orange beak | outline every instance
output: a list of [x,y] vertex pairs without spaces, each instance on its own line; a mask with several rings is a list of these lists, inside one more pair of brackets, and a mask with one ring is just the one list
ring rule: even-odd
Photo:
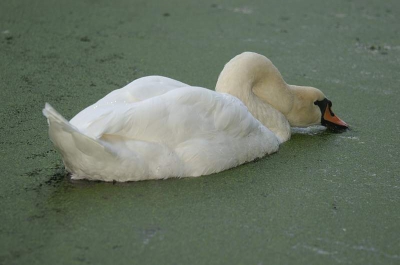
[[337,130],[343,129],[347,129],[349,127],[347,123],[342,120],[337,116],[334,114],[330,108],[330,106],[326,106],[325,112],[323,118],[326,122],[326,126],[330,129]]

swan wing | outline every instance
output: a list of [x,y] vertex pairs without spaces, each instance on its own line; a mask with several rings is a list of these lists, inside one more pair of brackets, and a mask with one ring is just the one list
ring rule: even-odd
[[159,96],[151,97],[142,101],[122,104],[112,104],[103,107],[96,114],[83,111],[81,115],[92,118],[85,123],[78,123],[74,119],[70,122],[84,133],[98,140],[106,135],[151,142],[163,142],[173,146],[194,138],[200,138],[204,139],[213,138],[220,134],[238,137],[246,135],[262,126],[250,113],[241,101],[234,97],[227,94],[222,94],[203,88],[188,86],[174,89]]
[[170,157],[175,157],[184,167],[179,175],[196,176],[218,172],[238,165],[276,151],[280,145],[276,136],[256,119],[251,114],[240,100],[230,95],[218,93],[204,88],[188,86],[174,89],[163,94],[127,104],[114,104],[102,107],[103,111],[91,116],[91,120],[83,124],[70,122],[80,131],[91,138],[96,139],[118,156],[126,158],[138,155],[146,161],[162,161]]
[[140,78],[133,81],[121,89],[117,89],[111,92],[94,104],[86,108],[79,113],[71,120],[71,124],[78,124],[87,126],[96,118],[109,115],[113,111],[116,106],[129,105],[132,103],[139,102],[151,98],[159,96],[173,90],[184,87],[187,87],[188,85],[173,79],[161,76],[149,76]]

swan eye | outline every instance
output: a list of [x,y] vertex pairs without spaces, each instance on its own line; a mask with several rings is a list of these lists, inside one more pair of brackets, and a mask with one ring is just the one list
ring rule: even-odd
[[326,98],[322,99],[324,100],[316,100],[314,103],[314,105],[323,106],[329,105],[327,106],[332,107],[332,102]]
[[318,101],[318,100],[314,102],[314,105],[317,105],[320,109],[321,113],[324,113],[326,108],[328,107],[331,112],[330,108],[332,107],[332,102],[326,98],[325,98],[322,100]]

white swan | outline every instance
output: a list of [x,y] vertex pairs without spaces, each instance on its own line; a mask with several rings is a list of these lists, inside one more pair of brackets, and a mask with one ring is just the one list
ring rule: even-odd
[[321,123],[332,128],[346,128],[347,124],[332,113],[330,103],[321,91],[315,88],[287,85],[276,68],[267,57],[254,53],[246,52],[237,56],[227,63],[220,75],[216,87],[216,92],[203,88],[190,86],[165,77],[155,76],[144,77],[136,80],[124,87],[113,91],[93,105],[86,108],[68,122],[47,103],[42,113],[48,118],[50,138],[61,155],[66,168],[72,174],[72,178],[108,181],[134,181],[150,179],[163,179],[171,177],[198,176],[222,171],[277,151],[280,143],[284,142],[290,138],[290,126],[303,127]]

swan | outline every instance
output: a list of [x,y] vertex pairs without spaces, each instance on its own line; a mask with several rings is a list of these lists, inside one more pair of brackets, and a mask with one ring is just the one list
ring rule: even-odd
[[291,127],[304,127],[320,124],[334,130],[344,129],[349,126],[332,112],[332,104],[319,89],[311,87],[289,85],[284,81],[280,73],[270,60],[264,56],[253,52],[244,52],[231,59],[225,66],[220,74],[214,91],[204,88],[192,86],[163,76],[151,76],[140,78],[119,89],[113,91],[72,118],[69,122],[46,102],[43,112],[49,124],[49,137],[62,157],[66,170],[70,172],[72,179],[83,179],[120,182],[177,177],[195,177],[219,172],[276,152],[281,144],[290,139]]

